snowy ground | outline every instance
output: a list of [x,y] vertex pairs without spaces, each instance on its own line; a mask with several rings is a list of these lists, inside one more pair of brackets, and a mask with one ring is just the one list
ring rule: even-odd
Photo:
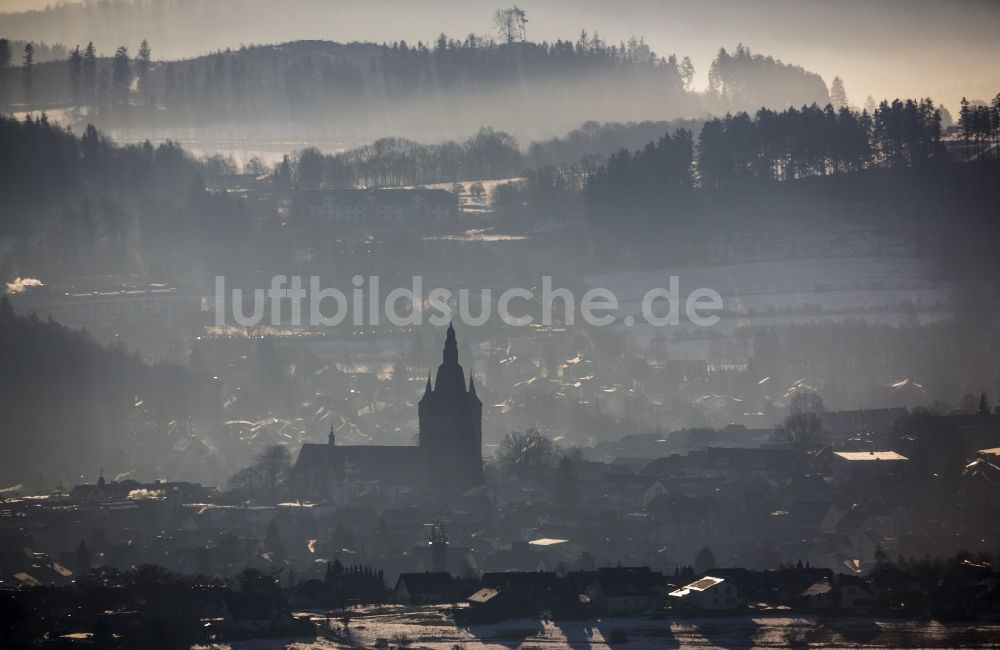
[[[724,310],[721,321],[710,328],[712,336],[730,337],[739,327],[796,324],[852,318],[883,324],[925,323],[949,317],[953,291],[951,286],[930,280],[927,258],[915,257],[862,257],[754,262],[721,266],[674,267],[651,271],[612,273],[587,276],[584,283],[589,287],[602,287],[612,291],[619,301],[618,327],[627,314],[635,317],[633,336],[642,339],[658,334],[675,335],[682,331],[708,333],[687,321],[683,309],[684,300],[694,289],[709,288],[722,295]],[[641,300],[650,289],[669,288],[670,276],[678,276],[680,304],[680,325],[663,327],[643,326]],[[707,341],[682,341],[680,347],[695,346],[696,350],[678,351],[680,357],[703,354]]]
[[[401,608],[386,607],[360,612],[352,619],[350,641],[356,647],[372,648],[382,638],[391,646],[448,650],[459,647],[469,650],[528,650],[532,648],[605,648],[635,650],[648,648],[772,648],[789,646],[839,648],[954,647],[1000,647],[1000,626],[994,625],[943,624],[936,621],[888,618],[788,616],[746,613],[734,615],[689,618],[675,616],[641,617],[549,622],[535,619],[522,619],[489,625],[457,627],[447,614],[448,607]],[[321,639],[313,643],[289,643],[279,640],[270,645],[233,644],[233,650],[292,648],[296,650],[327,650],[342,647]]]
[[255,639],[238,642],[192,646],[191,650],[345,650],[355,646],[330,640],[312,640],[281,638],[273,639]]
[[614,292],[621,303],[638,302],[650,288],[665,287],[670,275],[678,276],[682,296],[699,287],[710,287],[728,299],[726,307],[748,309],[786,309],[809,304],[821,304],[832,307],[866,307],[910,301],[931,304],[947,299],[949,287],[928,280],[928,259],[916,257],[868,257],[860,258],[805,259],[756,262],[719,266],[666,267],[658,270],[590,275],[585,278],[586,285],[608,288]]

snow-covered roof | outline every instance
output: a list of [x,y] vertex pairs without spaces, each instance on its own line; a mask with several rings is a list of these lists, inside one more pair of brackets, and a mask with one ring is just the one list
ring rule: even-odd
[[904,461],[909,459],[896,452],[892,451],[868,451],[864,452],[834,452],[835,455],[847,461]]
[[693,592],[702,592],[712,588],[723,582],[723,578],[709,576],[705,576],[685,586],[668,594],[673,597],[684,597]]

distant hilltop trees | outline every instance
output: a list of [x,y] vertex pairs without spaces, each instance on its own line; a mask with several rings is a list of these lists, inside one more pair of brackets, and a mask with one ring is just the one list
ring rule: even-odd
[[[708,96],[711,108],[718,112],[729,110],[754,110],[762,106],[779,107],[807,105],[813,103],[824,105],[831,100],[827,87],[820,75],[805,70],[799,66],[787,64],[770,56],[754,53],[747,47],[740,43],[732,54],[722,47],[710,66]],[[839,85],[842,94],[843,86],[842,80]]]
[[[0,111],[73,108],[104,124],[202,125],[247,120],[328,120],[335,115],[340,130],[377,123],[370,134],[433,132],[446,126],[468,132],[485,123],[510,130],[516,126],[539,129],[554,123],[573,125],[600,117],[640,121],[646,119],[816,103],[823,106],[831,99],[825,83],[818,75],[738,46],[732,55],[722,48],[711,66],[709,91],[700,94],[692,91],[695,68],[688,57],[658,55],[640,37],[612,44],[584,30],[576,40],[533,43],[520,36],[497,40],[471,34],[459,40],[442,34],[432,43],[345,43],[310,41],[248,46],[180,61],[156,61],[148,39],[133,47],[123,44],[109,57],[99,55],[93,42],[73,46],[60,60],[43,64],[36,58],[30,84],[10,83],[15,76],[25,76],[14,61],[0,61]],[[512,28],[518,35],[524,30],[515,14]]]
[[592,206],[599,210],[610,210],[646,197],[650,206],[689,188],[720,189],[753,180],[780,181],[875,168],[893,168],[915,166],[946,157],[941,140],[941,116],[931,99],[891,101],[883,101],[872,114],[843,107],[836,111],[831,104],[824,108],[814,105],[777,111],[762,109],[753,115],[741,112],[710,120],[703,125],[696,142],[691,132],[683,129],[665,135],[634,152],[623,150],[611,156],[606,164],[588,179],[586,190]]

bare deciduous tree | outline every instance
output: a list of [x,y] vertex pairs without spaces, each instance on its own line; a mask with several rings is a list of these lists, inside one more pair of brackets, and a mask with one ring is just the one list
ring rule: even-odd
[[526,12],[515,5],[511,7],[503,9],[497,9],[493,17],[493,23],[501,38],[508,43],[512,43],[518,40],[523,42],[526,38],[526,24],[528,21],[526,17]]
[[825,411],[823,401],[819,394],[813,391],[804,389],[798,389],[793,393],[789,407],[789,414],[777,428],[775,432],[778,438],[790,443],[798,445],[810,443],[822,429],[822,415]]
[[556,460],[556,451],[553,442],[535,429],[529,429],[524,432],[511,432],[500,445],[497,456],[498,463],[505,471],[522,479],[537,478],[554,467]]

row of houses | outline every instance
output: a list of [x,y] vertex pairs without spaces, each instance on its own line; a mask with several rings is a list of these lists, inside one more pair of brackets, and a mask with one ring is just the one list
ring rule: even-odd
[[718,568],[698,577],[682,571],[670,577],[646,567],[616,567],[585,571],[571,571],[561,575],[551,572],[484,572],[480,580],[458,579],[445,572],[402,574],[393,589],[397,602],[411,606],[454,603],[455,620],[469,624],[540,615],[562,618],[632,616],[667,610],[689,613],[781,609],[803,612],[864,612],[913,607],[915,596],[930,604],[929,610],[939,614],[992,619],[1000,616],[1000,575],[987,567],[968,562],[959,565],[950,583],[923,594],[918,579],[886,564],[864,577],[803,565],[770,571],[755,571],[742,568]]
[[525,572],[519,571],[485,572],[478,581],[457,579],[445,572],[435,572],[402,574],[397,581],[394,591],[397,602],[409,605],[421,605],[447,603],[462,603],[455,611],[457,618],[470,623],[533,615],[546,611],[560,617],[625,616],[662,609],[669,582],[664,575],[647,567],[615,567],[586,571],[571,571],[562,576],[548,571]]

